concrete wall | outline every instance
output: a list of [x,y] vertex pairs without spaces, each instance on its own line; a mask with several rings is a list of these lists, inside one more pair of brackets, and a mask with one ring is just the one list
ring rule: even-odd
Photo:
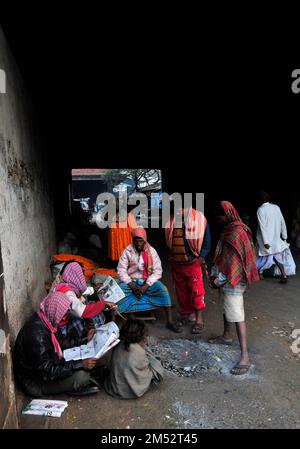
[[39,138],[39,127],[37,118],[34,113],[20,75],[1,29],[0,30],[0,69],[5,72],[5,79],[2,78],[0,97],[0,246],[2,254],[3,267],[0,259],[0,274],[5,273],[0,279],[0,330],[1,334],[0,363],[0,428],[18,428],[16,401],[11,362],[11,345],[14,341],[19,330],[26,320],[38,306],[45,293],[44,281],[50,276],[49,266],[50,256],[55,247],[55,229],[52,199],[52,193],[49,187],[47,164],[42,144]]
[[44,283],[49,274],[49,266],[50,256],[55,247],[55,229],[52,199],[52,193],[49,187],[47,166],[47,162],[39,136],[39,130],[38,119],[35,115],[20,75],[1,29],[0,30],[0,68],[4,70],[6,75],[6,94],[0,94],[0,241],[1,241],[5,283],[4,300],[7,311],[12,342],[24,322],[37,307],[41,299],[45,294]]

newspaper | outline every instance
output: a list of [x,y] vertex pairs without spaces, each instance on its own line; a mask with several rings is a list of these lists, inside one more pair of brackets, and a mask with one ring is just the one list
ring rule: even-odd
[[115,280],[110,276],[109,275],[103,284],[103,285],[97,292],[99,299],[110,302],[116,303],[118,302],[125,297],[125,295],[123,291],[119,286]]
[[94,358],[99,359],[107,352],[115,346],[120,342],[119,337],[120,334],[118,326],[112,321],[106,324],[105,324],[98,328],[92,340],[85,345],[83,345],[64,350],[63,352],[63,356],[66,361],[75,360],[80,360],[90,358]]
[[68,405],[67,401],[45,400],[39,399],[35,399],[30,402],[25,408],[22,412],[22,414],[27,414],[43,416],[61,417],[61,415],[65,409]]

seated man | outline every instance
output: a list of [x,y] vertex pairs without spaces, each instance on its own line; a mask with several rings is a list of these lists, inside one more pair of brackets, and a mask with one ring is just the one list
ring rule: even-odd
[[57,292],[48,295],[41,304],[39,312],[34,314],[19,332],[13,351],[13,358],[15,377],[26,394],[35,397],[54,394],[67,393],[78,395],[98,392],[98,388],[92,385],[93,380],[89,371],[95,367],[97,359],[76,360],[65,361],[61,350],[87,343],[93,336],[94,330],[89,331],[85,338],[78,339],[63,337],[59,325],[62,320],[66,320],[73,302],[64,294]]
[[128,320],[121,330],[121,342],[113,351],[110,371],[108,376],[105,380],[104,385],[106,392],[112,396],[119,399],[131,399],[139,397],[145,394],[153,383],[159,384],[163,379],[164,369],[160,362],[149,349],[145,340],[145,334],[146,330],[144,322],[136,320]]
[[144,228],[135,228],[132,232],[133,243],[127,246],[123,252],[120,258],[117,269],[121,282],[120,286],[126,295],[118,304],[119,312],[124,313],[142,312],[162,307],[165,309],[167,316],[167,328],[175,332],[181,332],[181,328],[173,322],[171,308],[171,299],[167,289],[159,280],[162,276],[162,268],[160,259],[155,249],[148,244],[146,232]]

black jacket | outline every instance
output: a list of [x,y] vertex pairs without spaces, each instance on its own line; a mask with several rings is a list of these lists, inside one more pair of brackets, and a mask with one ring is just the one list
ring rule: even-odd
[[[58,380],[69,377],[75,371],[83,368],[82,360],[65,362],[64,358],[60,359],[56,353],[52,342],[51,333],[39,316],[35,313],[30,320],[28,320],[19,333],[13,351],[13,360],[15,377],[21,384],[25,385],[27,380],[34,380],[39,383]],[[57,330],[56,337],[60,344],[62,350],[72,347],[87,343],[87,338],[77,339],[63,336],[59,329]]]

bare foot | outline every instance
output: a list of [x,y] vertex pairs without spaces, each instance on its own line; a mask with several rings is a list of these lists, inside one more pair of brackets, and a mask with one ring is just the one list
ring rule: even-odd
[[189,321],[193,323],[196,322],[196,316],[195,312],[192,312],[189,316]]

